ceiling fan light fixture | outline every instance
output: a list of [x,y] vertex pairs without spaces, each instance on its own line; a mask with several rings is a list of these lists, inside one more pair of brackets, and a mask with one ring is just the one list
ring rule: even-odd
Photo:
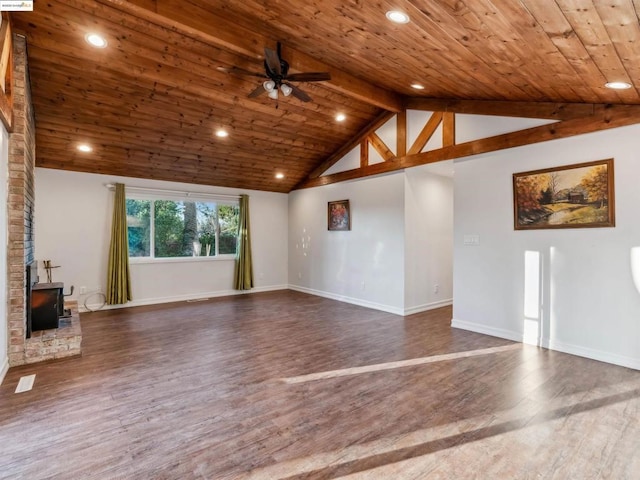
[[397,10],[386,11],[386,18],[391,21],[398,24],[407,24],[410,20],[409,16],[405,13],[401,11]]
[[278,99],[278,90],[276,89],[272,89],[274,90],[269,91],[268,95],[269,97],[270,98],[276,100]]
[[276,87],[276,85],[274,81],[272,80],[268,80],[263,83],[263,86],[266,91],[270,93],[273,92]]
[[285,97],[289,96],[292,92],[293,91],[292,87],[286,84],[282,84],[280,87],[280,90]]
[[631,88],[633,86],[629,83],[620,81],[616,81],[612,82],[607,82],[605,85],[606,88],[618,90],[622,90]]
[[99,48],[106,48],[108,44],[107,40],[102,36],[96,33],[87,33],[85,36],[85,41],[94,47]]

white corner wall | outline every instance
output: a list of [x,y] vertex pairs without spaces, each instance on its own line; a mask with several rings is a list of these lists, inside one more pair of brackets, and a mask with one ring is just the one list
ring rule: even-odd
[[[443,170],[433,166],[423,166],[383,176],[374,177],[292,192],[289,203],[290,233],[289,288],[402,315],[410,314],[450,304],[452,300],[453,182],[451,178],[433,172]],[[327,230],[327,201],[349,199],[352,217],[352,230],[348,232],[331,232]]]
[[[229,194],[247,193],[250,197],[250,206],[255,287],[253,291],[260,291],[287,288],[288,232],[288,202],[286,194],[242,190],[92,174],[36,168],[35,240],[36,258],[39,262],[41,282],[46,278],[41,261],[47,259],[61,267],[53,270],[53,280],[64,282],[66,292],[72,284],[76,289],[74,295],[82,309],[85,302],[91,309],[102,299],[96,295],[79,295],[80,286],[104,292],[106,286],[107,264],[112,211],[113,193],[105,188],[105,184],[119,182],[130,186],[198,192]],[[127,306],[159,303],[239,293],[232,289],[234,264],[232,260],[174,261],[131,264],[132,289],[133,299]]]
[[[289,285],[293,289],[399,314],[404,313],[404,173],[400,173],[296,191],[289,193]],[[327,202],[349,198],[352,221],[351,231],[327,231]]]
[[[640,369],[640,292],[634,283],[633,272],[640,272],[640,223],[638,215],[640,204],[640,164],[637,152],[637,139],[640,135],[640,124],[611,130],[507,150],[456,161],[454,184],[454,313],[453,326],[519,341],[526,341],[569,353]],[[616,228],[515,231],[513,227],[512,173],[608,158],[614,157]],[[525,272],[525,255],[539,256],[539,281],[540,297],[532,310],[529,304],[525,318]],[[479,245],[464,245],[464,235],[478,235]]]
[[435,165],[426,165],[405,170],[405,314],[415,313],[451,304],[453,296],[453,178],[433,173],[440,169]]
[[7,199],[8,201],[8,163],[9,137],[4,124],[0,123],[0,239],[0,278],[4,279],[0,291],[0,385],[9,367],[8,358],[8,287],[7,276],[8,222]]

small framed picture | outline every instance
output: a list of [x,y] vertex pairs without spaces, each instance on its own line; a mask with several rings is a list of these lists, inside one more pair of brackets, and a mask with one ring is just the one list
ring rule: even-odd
[[334,201],[328,202],[328,230],[333,231],[347,231],[351,229],[351,220],[349,200],[341,200],[339,201]]

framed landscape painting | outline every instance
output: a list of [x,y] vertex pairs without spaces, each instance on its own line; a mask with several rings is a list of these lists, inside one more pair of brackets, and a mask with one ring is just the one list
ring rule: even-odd
[[349,200],[336,201],[328,202],[328,230],[333,231],[347,231],[351,229],[351,218],[350,213]]
[[514,208],[514,226],[516,230],[537,229],[604,227],[615,227],[613,158],[597,161],[513,174]]

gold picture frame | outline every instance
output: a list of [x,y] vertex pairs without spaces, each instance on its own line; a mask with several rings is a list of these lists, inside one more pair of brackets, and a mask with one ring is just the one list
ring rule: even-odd
[[349,200],[340,200],[338,201],[334,201],[328,202],[328,231],[347,231],[351,230],[351,218]]
[[573,228],[615,227],[614,170],[613,159],[601,160],[513,174],[513,184],[514,226],[516,230]]

